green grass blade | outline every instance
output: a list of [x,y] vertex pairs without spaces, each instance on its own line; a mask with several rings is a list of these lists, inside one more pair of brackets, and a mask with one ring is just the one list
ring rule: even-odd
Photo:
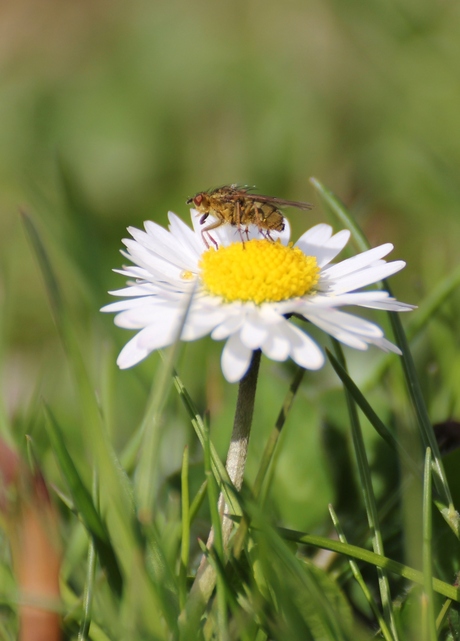
[[21,212],[24,225],[28,238],[38,262],[43,277],[51,308],[53,315],[60,320],[57,324],[59,330],[62,322],[63,304],[59,286],[50,262],[48,255],[42,242],[37,229],[28,214]]
[[423,301],[415,314],[411,315],[406,327],[406,334],[409,341],[420,333],[420,331],[426,327],[428,323],[439,310],[444,303],[455,293],[457,293],[460,285],[460,266],[459,266],[443,278]]
[[193,292],[184,309],[181,322],[177,330],[176,339],[166,354],[160,350],[163,366],[152,388],[151,398],[140,429],[142,435],[139,459],[135,477],[135,485],[138,504],[142,522],[149,523],[152,519],[152,513],[157,487],[158,463],[159,446],[162,433],[162,416],[170,388],[170,381],[181,344],[180,337],[193,295]]
[[190,524],[193,523],[202,504],[207,495],[207,485],[209,481],[205,480],[200,487],[192,502],[190,506],[189,514],[189,518]]
[[204,453],[204,460],[205,472],[207,480],[207,486],[209,503],[213,535],[213,546],[216,551],[218,558],[224,560],[224,548],[222,534],[222,527],[221,516],[218,509],[219,493],[215,478],[212,472],[211,457],[210,438],[208,426],[206,426],[205,434]]
[[[425,328],[442,306],[453,294],[457,292],[460,285],[460,266],[441,280],[419,306],[415,313],[411,314],[405,328],[405,332],[408,342],[412,341]],[[370,374],[367,378],[364,387],[367,390],[372,389],[381,379],[383,375],[395,360],[395,356],[391,353],[382,354],[376,365],[372,369]]]
[[88,554],[87,569],[85,585],[83,597],[83,615],[78,636],[78,641],[87,641],[91,623],[91,614],[94,591],[94,587],[96,563],[96,552],[93,540],[89,542]]
[[419,467],[407,451],[402,447],[400,443],[375,412],[365,397],[343,367],[330,351],[326,349],[328,357],[334,369],[349,393],[376,431],[394,451],[398,453],[404,460],[415,476],[418,477],[420,473]]
[[447,617],[452,606],[452,600],[450,599],[446,599],[442,607],[436,620],[436,627],[437,631],[440,631]]
[[85,366],[74,331],[69,319],[50,260],[36,228],[29,217],[24,216],[25,227],[40,266],[50,301],[53,315],[70,366],[78,396],[80,410],[82,414],[82,425],[86,442],[91,445],[91,451],[100,482],[101,494],[101,508],[106,516],[107,526],[120,549],[120,560],[128,574],[133,567],[129,560],[133,552],[142,546],[142,537],[137,523],[134,519],[135,506],[130,482],[121,466],[110,442],[102,420],[93,385]]
[[[91,623],[91,618],[94,593],[94,588],[96,572],[96,562],[97,556],[95,546],[93,540],[90,540],[88,550],[86,576],[83,597],[83,614],[78,635],[78,641],[87,641]],[[97,501],[98,491],[97,475],[93,474],[93,490],[92,494],[95,502]]]
[[112,547],[106,527],[93,503],[91,496],[81,479],[79,474],[66,447],[60,427],[49,409],[45,407],[47,432],[57,461],[71,493],[74,504],[83,523],[92,537],[102,565],[106,569],[109,581],[116,594],[120,597],[122,589],[122,579],[115,553]]
[[[398,314],[389,314],[396,341],[402,352],[401,361],[409,393],[418,422],[425,447],[430,447],[433,458],[433,479],[437,492],[443,500],[444,505],[441,509],[441,513],[457,537],[460,538],[460,518],[458,513],[455,509],[435,435],[428,414],[413,360],[410,352],[408,342]],[[386,289],[391,294],[390,287]]]
[[[388,572],[396,574],[422,586],[424,585],[424,578],[423,573],[408,566],[360,547],[335,541],[321,536],[311,535],[296,531],[278,527],[278,531],[282,537],[288,540],[303,544],[309,545],[328,550],[374,565],[375,567],[384,569]],[[433,590],[439,594],[460,603],[460,588],[454,586],[436,578],[433,578]]]
[[[253,563],[253,571],[259,584],[261,593],[265,594],[267,599],[275,599],[272,607],[276,612],[278,621],[283,618],[282,610],[286,615],[286,624],[291,635],[305,626],[302,638],[316,637],[338,641],[349,639],[347,627],[345,623],[342,608],[348,611],[344,598],[334,581],[320,570],[296,557],[274,529],[266,523],[263,513],[257,505],[245,503],[245,509],[257,527],[251,529],[251,536],[255,544],[250,556]],[[336,598],[327,598],[325,591],[326,586],[334,592]]]
[[256,477],[254,484],[253,493],[255,499],[258,499],[262,491],[262,487],[274,458],[276,447],[282,430],[286,421],[295,398],[302,381],[305,373],[305,369],[298,367],[292,380],[273,429],[267,441]]
[[[255,500],[259,499],[266,476],[271,464],[273,463],[275,450],[284,425],[300,385],[303,379],[305,371],[302,367],[298,367],[291,382],[290,386],[275,424],[267,440],[256,477],[254,484],[252,493]],[[248,528],[248,523],[244,516],[236,533],[234,543],[233,552],[236,558],[240,556]]]
[[[232,485],[224,465],[220,459],[211,441],[209,441],[211,464],[211,468],[214,476],[221,488],[225,498],[226,503],[231,506],[234,513],[241,513],[241,509],[239,505],[238,493],[234,492],[229,492],[228,487]],[[189,415],[192,425],[201,444],[204,450],[206,439],[206,428],[203,421],[177,372],[174,372],[173,378],[176,389]]]
[[[370,470],[366,453],[356,405],[348,389],[344,388],[349,415],[353,442],[357,463],[358,472],[362,487],[368,522],[371,532],[374,551],[380,555],[384,554],[383,542],[371,478]],[[386,620],[392,632],[394,639],[398,639],[388,578],[384,569],[378,570],[380,592]],[[334,340],[334,346],[338,360],[345,371],[345,361],[342,350],[338,342]]]
[[97,216],[92,209],[90,201],[84,197],[83,190],[77,182],[76,174],[72,170],[70,164],[61,156],[57,156],[57,173],[63,199],[63,208],[67,218],[67,223],[70,228],[59,240],[64,246],[65,251],[82,275],[82,280],[92,295],[93,301],[98,301],[103,290],[101,276],[104,272],[101,257],[101,245],[103,241],[102,230],[98,230],[96,226]]
[[187,587],[187,571],[189,562],[190,546],[190,509],[189,486],[188,476],[189,462],[189,448],[186,446],[183,453],[181,476],[181,506],[182,526],[181,547],[179,579],[179,591],[180,607],[181,609],[185,606]]
[[436,641],[437,637],[434,607],[434,601],[432,573],[432,516],[431,512],[432,500],[431,488],[432,468],[431,452],[428,447],[426,451],[424,474],[423,497],[423,570],[425,599],[422,600],[422,629],[425,641]]
[[[383,617],[378,608],[370,591],[363,578],[358,566],[355,561],[349,558],[349,565],[353,575],[364,595],[366,600],[373,612],[380,627],[383,636],[386,641],[393,641],[393,637]],[[340,542],[346,544],[348,543],[337,516],[332,506],[329,504],[329,511]]]
[[177,620],[179,613],[179,588],[177,582],[177,577],[172,570],[165,553],[164,548],[155,524],[148,524],[144,526],[147,539],[147,544],[146,565],[151,582],[158,598],[162,613],[167,623],[170,630],[175,634],[177,633]]

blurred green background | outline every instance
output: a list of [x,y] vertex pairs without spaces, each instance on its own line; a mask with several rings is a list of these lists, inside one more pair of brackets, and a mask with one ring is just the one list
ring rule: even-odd
[[[359,220],[372,244],[394,242],[393,257],[406,259],[408,267],[392,281],[395,293],[401,299],[417,305],[457,264],[460,241],[460,5],[448,0],[310,0],[213,2],[176,0],[168,2],[83,0],[77,2],[18,0],[0,6],[0,252],[3,348],[3,397],[19,443],[21,434],[28,431],[45,451],[36,400],[44,396],[67,426],[71,443],[84,460],[90,445],[80,442],[79,414],[65,359],[50,315],[44,285],[18,215],[21,208],[32,216],[44,239],[73,317],[81,348],[117,444],[121,448],[137,425],[159,360],[154,356],[134,370],[118,373],[113,361],[130,333],[113,327],[113,319],[99,314],[98,309],[110,300],[107,291],[125,284],[111,269],[122,265],[119,249],[128,225],[140,226],[146,218],[165,223],[168,208],[187,219],[185,200],[199,190],[234,182],[255,185],[261,193],[316,203],[312,213],[288,212],[296,236],[311,224],[326,220],[308,179],[315,175],[342,199]],[[332,403],[339,385],[329,369],[317,375],[308,375],[281,457],[276,493],[287,524],[298,528],[316,523],[335,494],[320,447],[320,423],[342,422],[341,405]],[[419,364],[433,421],[457,412],[458,299],[450,307],[419,349]],[[236,387],[225,384],[219,368],[220,345],[205,340],[186,346],[178,366],[201,411],[211,408],[213,438],[223,453],[226,448]],[[263,362],[248,472],[251,479],[270,427],[282,401],[290,366]],[[184,413],[173,397],[166,415],[163,445],[164,475],[177,471],[185,442],[193,439]],[[362,373],[379,357],[375,349],[364,355],[349,354]],[[297,508],[311,500],[311,514]],[[376,405],[385,408],[385,398],[375,398]],[[305,414],[312,416],[305,430]]]

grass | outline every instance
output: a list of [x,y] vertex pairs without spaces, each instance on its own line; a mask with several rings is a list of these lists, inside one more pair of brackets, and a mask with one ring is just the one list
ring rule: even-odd
[[[275,638],[349,639],[367,638],[372,632],[387,639],[446,637],[459,594],[452,580],[456,573],[455,555],[438,564],[438,553],[448,535],[453,550],[458,536],[458,518],[441,457],[402,327],[396,327],[396,336],[405,353],[401,360],[396,355],[377,383],[383,388],[394,369],[402,366],[406,391],[402,379],[390,392],[399,398],[400,414],[413,416],[412,448],[405,448],[396,434],[401,415],[393,409],[384,421],[347,372],[345,357],[337,343],[329,359],[342,382],[349,418],[342,414],[343,429],[348,429],[353,458],[331,461],[345,467],[334,474],[354,476],[359,488],[352,505],[337,503],[338,516],[331,506],[332,523],[318,521],[314,527],[328,536],[280,528],[277,501],[272,493],[282,461],[283,438],[302,387],[302,369],[295,372],[272,432],[264,435],[266,446],[257,468],[254,483],[248,482],[239,495],[232,486],[213,443],[208,419],[198,409],[173,365],[177,358],[177,346],[161,361],[131,439],[117,450],[104,419],[115,414],[115,409],[100,404],[78,344],[78,338],[49,255],[31,218],[25,217],[26,230],[41,269],[57,327],[66,356],[79,409],[83,450],[75,447],[62,419],[43,401],[37,401],[35,411],[45,429],[36,452],[37,435],[32,439],[33,456],[49,483],[57,485],[53,502],[59,506],[59,532],[75,544],[63,548],[64,583],[60,608],[64,635],[81,639],[117,638],[250,639]],[[174,391],[182,401],[195,435],[185,450],[177,482],[162,475],[159,463],[162,439],[173,416],[169,408]],[[386,479],[379,490],[369,459],[371,455],[360,424],[359,408],[377,432],[369,442],[374,449],[378,438],[402,469],[395,479]],[[227,493],[227,502],[240,515],[234,545],[225,550],[217,504],[219,488]],[[419,548],[420,569],[406,562],[404,520],[414,518],[422,525],[411,544]],[[214,577],[204,592],[189,590],[199,557],[204,552]],[[15,629],[18,603],[11,588],[2,594],[5,625]],[[208,549],[195,539],[198,522],[214,528],[214,546]],[[5,519],[20,530],[14,508],[35,500],[21,496],[11,498]],[[326,205],[339,202],[316,181]],[[417,496],[417,486],[424,505],[410,505],[404,495]],[[428,446],[424,477],[422,451],[417,454],[416,442]],[[444,520],[432,518],[432,503]],[[351,218],[341,205],[342,224]],[[117,394],[109,388],[105,395],[114,402]],[[189,448],[195,449],[193,477]],[[320,562],[320,551],[333,553]],[[336,528],[339,542],[331,533]],[[201,443],[202,455],[195,448]]]
[[[99,641],[188,639],[261,641],[272,639],[414,639],[451,641],[460,638],[458,573],[459,419],[458,174],[460,167],[457,8],[447,4],[324,2],[211,7],[204,2],[148,7],[139,1],[107,11],[102,2],[74,11],[49,0],[38,22],[29,11],[10,10],[10,38],[5,40],[0,103],[0,271],[1,275],[0,348],[3,393],[0,398],[0,468],[0,638],[10,641],[29,625],[29,605],[46,614],[47,637]],[[120,373],[114,360],[128,336],[98,311],[121,279],[109,271],[122,263],[118,251],[125,227],[149,218],[165,223],[168,208],[185,217],[184,200],[198,190],[231,182],[257,184],[260,191],[316,204],[312,214],[293,214],[294,234],[327,217],[335,227],[351,229],[353,253],[389,240],[409,266],[391,282],[399,299],[419,305],[410,315],[377,316],[387,335],[401,347],[404,357],[340,349],[319,333],[311,332],[328,353],[328,364],[317,373],[262,358],[244,484],[236,493],[224,465],[237,399],[237,386],[224,383],[219,364],[221,346],[207,338],[153,355],[134,369]],[[193,599],[193,581],[203,553],[216,581],[211,597]],[[221,490],[232,509],[235,534],[227,551],[216,502]],[[48,573],[38,569],[40,558],[55,559],[60,575]],[[26,554],[29,542],[44,541],[45,548]],[[214,548],[204,547],[212,526],[216,532]]]

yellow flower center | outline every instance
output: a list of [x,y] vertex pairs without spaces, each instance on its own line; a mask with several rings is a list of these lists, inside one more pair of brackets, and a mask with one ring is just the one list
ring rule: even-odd
[[319,269],[315,257],[305,255],[300,249],[263,239],[259,240],[254,239],[244,243],[234,243],[226,247],[212,248],[203,253],[200,264],[202,280],[205,288],[209,293],[223,297],[227,302],[236,301],[252,301],[258,304],[265,302],[275,302],[305,295],[315,286],[319,278]]

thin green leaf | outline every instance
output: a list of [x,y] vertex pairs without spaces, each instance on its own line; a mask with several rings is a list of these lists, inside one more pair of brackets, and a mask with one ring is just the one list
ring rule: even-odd
[[[158,597],[161,607],[162,614],[166,620],[170,630],[177,634],[177,619],[180,611],[179,604],[179,590],[176,576],[173,572],[167,559],[155,524],[148,524],[143,527],[147,537],[146,566],[151,583]],[[158,612],[154,613],[158,618]]]
[[181,508],[182,524],[181,551],[179,581],[179,589],[180,609],[184,607],[186,599],[187,581],[187,572],[189,560],[190,548],[190,508],[188,470],[189,468],[189,450],[187,445],[183,453],[181,476]]
[[[218,455],[212,442],[209,441],[211,464],[211,468],[214,475],[224,494],[226,503],[231,506],[234,513],[241,513],[241,509],[238,502],[238,494],[234,492],[229,492],[228,487],[232,485],[224,465]],[[205,435],[206,429],[202,417],[198,412],[188,392],[178,374],[174,371],[173,378],[176,389],[188,413],[196,434],[204,450],[206,437]]]
[[164,364],[152,386],[151,397],[140,430],[142,435],[138,466],[136,470],[135,483],[139,508],[144,524],[152,521],[152,513],[155,495],[157,490],[158,461],[159,445],[162,433],[161,424],[162,416],[170,388],[170,380],[178,354],[180,346],[180,338],[193,295],[193,291],[183,311],[182,318],[176,334],[176,338],[171,347],[167,350],[167,355],[161,350],[160,355]]
[[[409,393],[415,413],[417,417],[424,446],[431,449],[433,460],[434,483],[437,491],[444,501],[441,509],[441,513],[457,537],[460,538],[460,518],[458,513],[455,509],[435,435],[431,424],[412,357],[409,348],[408,342],[398,314],[392,313],[390,319],[396,341],[402,352],[401,361]],[[387,286],[387,291],[391,294],[391,290]]]
[[443,625],[445,620],[447,617],[452,606],[452,600],[450,599],[446,599],[442,607],[436,620],[436,627],[437,631],[440,631]]
[[[393,637],[384,619],[381,614],[367,585],[364,580],[357,564],[351,559],[349,559],[349,565],[353,575],[364,595],[377,620],[384,638],[388,641],[393,641]],[[347,544],[346,538],[337,516],[332,506],[329,504],[329,511],[338,536],[341,543]]]
[[106,515],[106,519],[113,537],[117,538],[117,545],[122,551],[119,558],[128,574],[131,570],[130,557],[134,550],[142,547],[142,538],[138,523],[134,520],[135,508],[130,482],[120,464],[109,440],[102,420],[93,385],[88,375],[73,328],[69,320],[52,266],[40,237],[30,218],[24,215],[26,230],[38,260],[51,304],[51,308],[58,331],[65,350],[79,397],[79,404],[82,414],[82,426],[85,430],[86,442],[91,444],[91,448],[100,481],[101,495],[101,507]]
[[83,597],[83,614],[78,635],[78,641],[87,641],[91,622],[91,614],[94,591],[94,587],[96,563],[96,550],[92,539],[89,544],[85,585]]
[[76,175],[63,157],[57,155],[57,173],[60,184],[64,207],[61,206],[61,216],[63,208],[71,227],[59,240],[65,247],[66,254],[72,258],[73,263],[82,274],[82,281],[92,294],[93,300],[97,301],[102,290],[102,280],[101,276],[103,273],[101,257],[100,244],[103,240],[102,233],[98,233],[95,223],[97,219],[92,209],[89,201],[85,199],[81,185],[77,183]]
[[[89,543],[87,559],[87,567],[84,591],[83,596],[83,614],[78,635],[78,641],[87,641],[91,623],[91,617],[94,593],[94,587],[96,572],[96,562],[97,556],[95,546],[92,539]],[[97,501],[98,491],[97,475],[95,472],[93,475],[93,492],[92,492],[94,500]]]
[[[262,490],[263,484],[272,463],[273,463],[276,446],[297,392],[304,376],[305,371],[302,367],[298,367],[295,373],[274,426],[267,440],[256,477],[252,493],[255,500],[259,499]],[[244,515],[234,539],[233,554],[238,559],[241,553],[248,528],[248,523]],[[272,472],[276,466],[272,465]],[[260,501],[263,505],[264,500]]]
[[60,427],[49,409],[45,406],[47,432],[57,461],[69,488],[75,506],[85,526],[92,537],[102,565],[106,569],[109,581],[116,594],[120,597],[122,589],[122,579],[119,567],[106,527],[94,505],[90,494],[83,483],[70,455],[67,450]]
[[[441,280],[419,306],[415,313],[411,314],[405,328],[405,333],[408,341],[411,341],[420,334],[437,313],[442,306],[453,294],[457,292],[460,285],[460,266]],[[366,380],[365,385],[365,389],[372,389],[381,379],[384,374],[391,364],[395,362],[394,354],[389,353],[381,356],[379,360]]]
[[437,637],[434,607],[434,602],[432,572],[432,515],[431,511],[432,501],[431,487],[432,469],[431,451],[428,447],[426,451],[424,474],[423,497],[423,570],[425,599],[422,600],[422,628],[426,641],[436,641]]
[[[288,540],[303,544],[310,545],[335,552],[373,565],[410,580],[420,585],[424,585],[424,578],[423,573],[398,562],[381,555],[350,544],[346,544],[323,537],[304,533],[284,528],[278,528],[278,531],[282,537]],[[460,603],[460,589],[436,578],[433,578],[433,590],[438,593]]]
[[274,633],[283,621],[283,610],[286,614],[285,623],[291,635],[304,627],[302,638],[321,638],[335,640],[344,640],[349,638],[346,622],[351,623],[351,614],[343,595],[334,581],[321,570],[297,558],[279,536],[277,531],[266,524],[263,513],[257,505],[245,503],[245,509],[258,527],[251,528],[251,534],[255,544],[250,554],[255,579],[261,592],[268,599],[275,599],[272,608],[277,608],[269,617],[274,625]]
[[38,261],[45,283],[46,290],[48,295],[52,311],[55,317],[61,317],[63,310],[63,304],[59,286],[52,269],[50,260],[36,228],[28,214],[24,211],[21,212],[24,225],[27,235]]
[[222,525],[218,507],[219,494],[215,479],[212,473],[211,466],[211,455],[209,429],[207,428],[205,432],[204,455],[204,461],[206,477],[208,482],[207,485],[208,495],[213,535],[213,540],[212,542],[217,554],[220,559],[224,559],[224,548],[222,534]]
[[208,482],[207,478],[202,484],[199,489],[192,502],[189,513],[190,524],[193,523],[202,504],[207,494],[207,486]]
[[330,351],[326,349],[328,357],[334,369],[347,390],[381,438],[383,438],[388,445],[403,458],[414,475],[418,478],[420,471],[416,462],[406,451],[392,433],[381,420],[377,415],[365,397],[343,367]]
[[[349,414],[352,437],[357,463],[358,471],[361,482],[367,517],[372,537],[374,552],[384,555],[383,538],[380,529],[378,514],[365,447],[358,415],[356,405],[349,391],[344,388]],[[394,639],[398,639],[388,578],[384,569],[378,570],[380,592],[386,620],[392,632]],[[334,340],[335,351],[342,368],[346,371],[345,361],[341,347],[338,342]]]

